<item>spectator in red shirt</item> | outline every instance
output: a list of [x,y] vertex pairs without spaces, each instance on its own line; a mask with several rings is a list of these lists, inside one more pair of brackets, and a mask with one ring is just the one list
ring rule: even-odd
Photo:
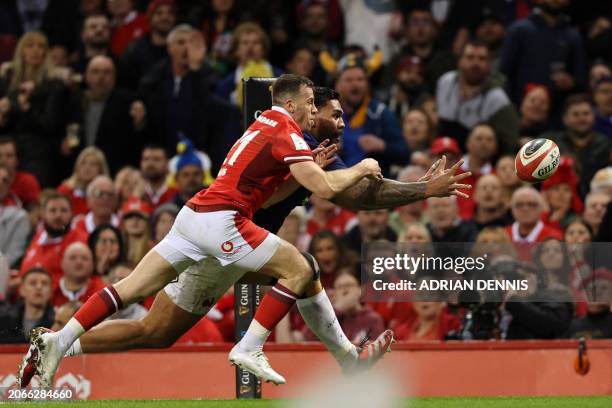
[[562,235],[560,231],[546,224],[541,220],[544,209],[544,200],[541,194],[531,186],[527,186],[517,189],[514,193],[511,200],[511,209],[515,222],[505,229],[516,247],[519,259],[524,260],[531,260],[531,251],[534,243],[541,242],[548,238],[562,239]]
[[28,270],[34,267],[43,267],[48,270],[53,279],[54,288],[63,274],[61,262],[65,250],[71,244],[78,241],[85,242],[88,236],[81,231],[70,228],[72,215],[70,198],[60,192],[53,191],[45,194],[41,205],[42,213],[42,224],[34,236],[27,250],[20,269],[21,276]]
[[314,235],[311,241],[308,252],[314,256],[319,266],[321,274],[321,283],[325,289],[331,289],[336,278],[344,264],[344,254],[343,247],[339,238],[332,232],[328,230],[321,230]]
[[108,224],[115,226],[119,226],[119,219],[115,213],[117,201],[117,194],[112,180],[107,175],[98,175],[89,184],[86,189],[87,201],[90,210],[86,215],[75,218],[74,224],[74,228],[88,235],[92,233],[97,226]]
[[27,239],[30,233],[30,224],[26,212],[21,208],[14,206],[7,206],[3,204],[3,199],[9,195],[10,182],[9,169],[0,163],[0,257],[6,256],[6,260],[9,266],[16,265],[23,255],[27,244]]
[[111,49],[115,57],[120,57],[123,53],[130,43],[144,36],[149,30],[149,24],[147,18],[143,15],[139,14],[135,8],[132,0],[107,0],[108,9],[112,17],[111,22],[112,29],[111,38]]
[[[375,338],[385,330],[382,317],[368,306],[362,304],[360,300],[361,294],[361,290],[358,279],[353,275],[349,273],[343,273],[338,276],[334,282],[334,290],[332,298],[332,303],[339,322],[348,339],[355,343],[362,341],[364,337]],[[305,339],[311,342],[317,338],[306,328]]]
[[60,306],[69,301],[77,301],[84,303],[88,298],[99,290],[104,288],[106,285],[99,276],[93,274],[93,259],[92,254],[87,245],[81,242],[74,242],[67,247],[64,253],[61,264],[63,271],[63,275],[54,291],[51,303],[56,307]]
[[211,343],[218,343],[224,341],[223,336],[216,324],[211,321],[206,315],[203,318],[177,340],[174,344],[188,344]]
[[395,338],[399,340],[414,341],[443,340],[450,330],[459,328],[460,324],[459,320],[450,316],[445,312],[446,304],[443,302],[433,302],[417,301],[411,304],[415,312],[414,318],[407,322],[397,326],[395,329]]
[[150,204],[154,209],[161,205],[171,201],[174,197],[178,190],[172,187],[168,187],[167,183],[168,169],[168,157],[163,147],[156,145],[149,145],[144,148],[141,156],[140,169],[145,182],[145,193]]
[[95,273],[101,276],[105,276],[109,274],[112,268],[124,260],[124,246],[122,237],[120,231],[114,226],[106,224],[98,227],[90,234],[88,241],[88,245],[93,254]]
[[22,207],[30,213],[36,210],[38,207],[40,195],[40,186],[34,175],[30,173],[22,171],[18,171],[18,164],[17,146],[14,139],[7,137],[0,137],[0,165],[6,166],[9,172],[10,186],[10,190],[21,202]]
[[310,200],[312,207],[307,216],[307,234],[312,237],[319,231],[325,229],[330,231],[339,236],[341,236],[353,226],[356,224],[355,213],[346,209],[340,208],[330,201],[320,198],[315,195],[311,195]]
[[577,190],[578,186],[578,178],[574,170],[575,161],[571,158],[567,157],[562,157],[558,167],[554,174],[550,177],[542,182],[541,188],[544,196],[548,204],[549,210],[544,216],[544,222],[560,230],[565,228],[573,218],[582,213],[584,207]]
[[86,194],[87,187],[98,175],[109,175],[109,171],[105,155],[101,150],[93,146],[89,146],[82,150],[75,162],[73,174],[58,187],[58,191],[71,197],[72,201],[73,215],[75,216],[88,214],[89,210]]
[[[497,153],[498,148],[496,135],[494,130],[490,125],[482,124],[473,128],[468,136],[466,143],[467,152],[463,157],[463,163],[460,169],[464,172],[470,171],[472,175],[464,180],[466,184],[475,185],[481,176],[491,174],[493,171],[492,160]],[[459,210],[459,214],[462,219],[471,219],[474,212],[474,189],[469,189],[464,192],[470,197],[467,199],[457,195],[457,201]]]

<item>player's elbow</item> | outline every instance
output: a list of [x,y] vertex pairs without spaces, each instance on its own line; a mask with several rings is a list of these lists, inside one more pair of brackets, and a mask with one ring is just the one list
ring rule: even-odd
[[331,200],[340,191],[335,191],[332,187],[326,184],[316,189],[318,191],[314,191],[315,194],[320,197],[327,200]]

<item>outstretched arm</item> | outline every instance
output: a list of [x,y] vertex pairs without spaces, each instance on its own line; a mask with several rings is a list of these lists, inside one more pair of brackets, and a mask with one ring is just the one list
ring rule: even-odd
[[355,211],[362,210],[391,209],[431,197],[441,197],[455,195],[467,197],[465,193],[457,190],[472,188],[467,184],[459,184],[458,181],[470,176],[470,172],[454,175],[456,171],[464,161],[461,160],[449,169],[445,170],[446,158],[444,157],[433,165],[424,177],[416,182],[406,183],[388,179],[381,180],[363,179],[334,197],[334,202],[342,207]]

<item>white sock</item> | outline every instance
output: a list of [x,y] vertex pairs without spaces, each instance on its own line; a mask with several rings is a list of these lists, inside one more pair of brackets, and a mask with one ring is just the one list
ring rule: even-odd
[[83,354],[83,352],[81,346],[80,339],[76,339],[66,352],[64,355],[68,357],[75,356]]
[[240,350],[247,352],[258,350],[262,350],[265,343],[267,339],[271,332],[264,327],[258,322],[254,318],[250,324],[249,328],[241,340],[239,341],[238,346]]
[[298,299],[296,303],[301,314],[310,330],[319,338],[340,364],[350,355],[353,359],[358,358],[357,348],[350,341],[346,336],[340,326],[332,305],[325,291],[323,290],[310,298]]
[[69,321],[64,328],[57,332],[59,349],[65,352],[78,338],[81,335],[85,332],[85,330],[78,321],[73,316]]

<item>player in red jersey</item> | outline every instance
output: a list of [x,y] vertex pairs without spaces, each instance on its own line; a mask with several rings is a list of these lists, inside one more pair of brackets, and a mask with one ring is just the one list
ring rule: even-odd
[[311,80],[295,75],[283,75],[274,83],[272,91],[274,109],[264,112],[259,118],[236,143],[230,151],[216,181],[204,193],[198,193],[180,212],[169,234],[152,250],[142,260],[131,275],[114,285],[106,287],[90,298],[61,331],[52,334],[41,328],[34,329],[25,362],[32,362],[43,386],[50,386],[58,366],[65,352],[78,337],[124,306],[143,299],[157,292],[195,262],[205,259],[221,267],[215,278],[220,281],[230,276],[238,278],[248,271],[256,271],[277,279],[277,283],[264,298],[249,329],[243,338],[231,351],[229,360],[265,380],[280,384],[286,381],[270,367],[262,350],[263,345],[274,326],[286,315],[312,278],[312,268],[295,247],[254,224],[250,218],[260,206],[281,200],[300,184],[322,197],[330,198],[365,177],[383,178],[376,160],[367,159],[348,169],[325,173],[314,161],[311,149],[303,139],[302,130],[312,129],[316,112]]

